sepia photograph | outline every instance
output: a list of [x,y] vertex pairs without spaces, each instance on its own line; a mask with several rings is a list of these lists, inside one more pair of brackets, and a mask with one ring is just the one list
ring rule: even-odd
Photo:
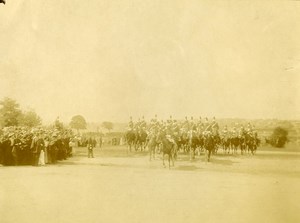
[[220,223],[300,223],[300,1],[294,0],[115,0],[50,0],[0,0],[0,223]]

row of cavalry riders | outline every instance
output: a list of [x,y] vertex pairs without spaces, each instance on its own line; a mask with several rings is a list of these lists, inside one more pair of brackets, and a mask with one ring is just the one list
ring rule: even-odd
[[161,130],[152,130],[148,132],[144,129],[130,129],[125,133],[125,137],[130,153],[133,147],[136,150],[144,150],[147,146],[150,156],[150,160],[154,157],[155,159],[155,153],[159,153],[162,152],[163,164],[165,166],[164,158],[167,154],[170,168],[170,161],[172,161],[173,165],[179,151],[190,154],[190,160],[194,159],[196,153],[205,152],[206,159],[209,163],[211,154],[216,154],[221,147],[225,153],[237,154],[238,148],[242,154],[246,153],[254,155],[260,143],[260,139],[258,137],[256,132],[248,131],[244,131],[237,136],[226,134],[213,133],[210,131],[181,131],[173,133],[165,129]]

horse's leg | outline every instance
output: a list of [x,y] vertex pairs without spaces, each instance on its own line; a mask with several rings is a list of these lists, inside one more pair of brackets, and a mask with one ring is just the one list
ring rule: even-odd
[[162,156],[164,157],[162,157],[163,159],[163,165],[165,168],[164,156],[164,152]]
[[194,148],[190,147],[190,160],[193,160],[195,158],[194,155]]
[[158,154],[160,154],[162,149],[161,147],[163,146],[160,144],[158,146]]
[[209,150],[208,155],[208,162],[210,162],[211,150]]
[[144,149],[146,149],[147,146],[148,148],[148,142],[150,141],[146,140]]
[[177,145],[174,145],[174,149],[173,156],[174,159],[177,159]]
[[[172,165],[174,168],[174,154],[172,154]],[[174,152],[175,152],[175,151],[174,150]]]

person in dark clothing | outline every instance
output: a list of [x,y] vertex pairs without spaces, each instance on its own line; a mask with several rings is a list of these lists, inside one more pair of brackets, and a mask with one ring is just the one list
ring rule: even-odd
[[5,165],[6,165],[10,166],[15,164],[14,162],[13,151],[14,135],[12,132],[8,137],[9,137],[5,142]]
[[48,149],[49,147],[49,157],[50,163],[55,164],[57,163],[57,152],[58,154],[57,140],[56,135],[52,135],[52,138],[50,140],[49,145]]
[[14,164],[15,165],[21,165],[22,160],[23,156],[21,155],[23,155],[21,149],[22,141],[21,143],[20,137],[21,136],[17,135],[13,138],[12,145],[12,153]]
[[57,160],[63,160],[64,158],[64,146],[63,141],[60,135],[59,135],[56,141],[56,146],[58,150],[57,153]]
[[93,151],[93,150],[95,146],[95,141],[97,140],[90,138],[92,137],[90,137],[87,142],[88,154],[88,158],[94,158]]
[[3,136],[5,137],[2,140],[2,164],[5,166],[12,165],[12,161],[11,146],[11,142],[7,136]]
[[0,138],[0,165],[3,165],[3,151],[2,138]]

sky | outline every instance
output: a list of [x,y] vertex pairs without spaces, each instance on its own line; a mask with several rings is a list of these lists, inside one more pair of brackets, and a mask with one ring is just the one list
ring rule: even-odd
[[33,109],[47,122],[54,121],[58,115],[62,121],[70,121],[72,116],[79,114],[84,116],[88,122],[112,121],[125,122],[132,116],[135,120],[144,115],[148,120],[156,114],[161,118],[166,118],[170,115],[178,119],[186,116],[228,118],[261,118],[300,119],[300,1],[227,1],[139,0],[91,0],[87,1],[71,0],[53,0],[49,1],[31,0],[6,1],[6,5],[0,4],[0,98],[10,97],[16,100],[24,110]]

